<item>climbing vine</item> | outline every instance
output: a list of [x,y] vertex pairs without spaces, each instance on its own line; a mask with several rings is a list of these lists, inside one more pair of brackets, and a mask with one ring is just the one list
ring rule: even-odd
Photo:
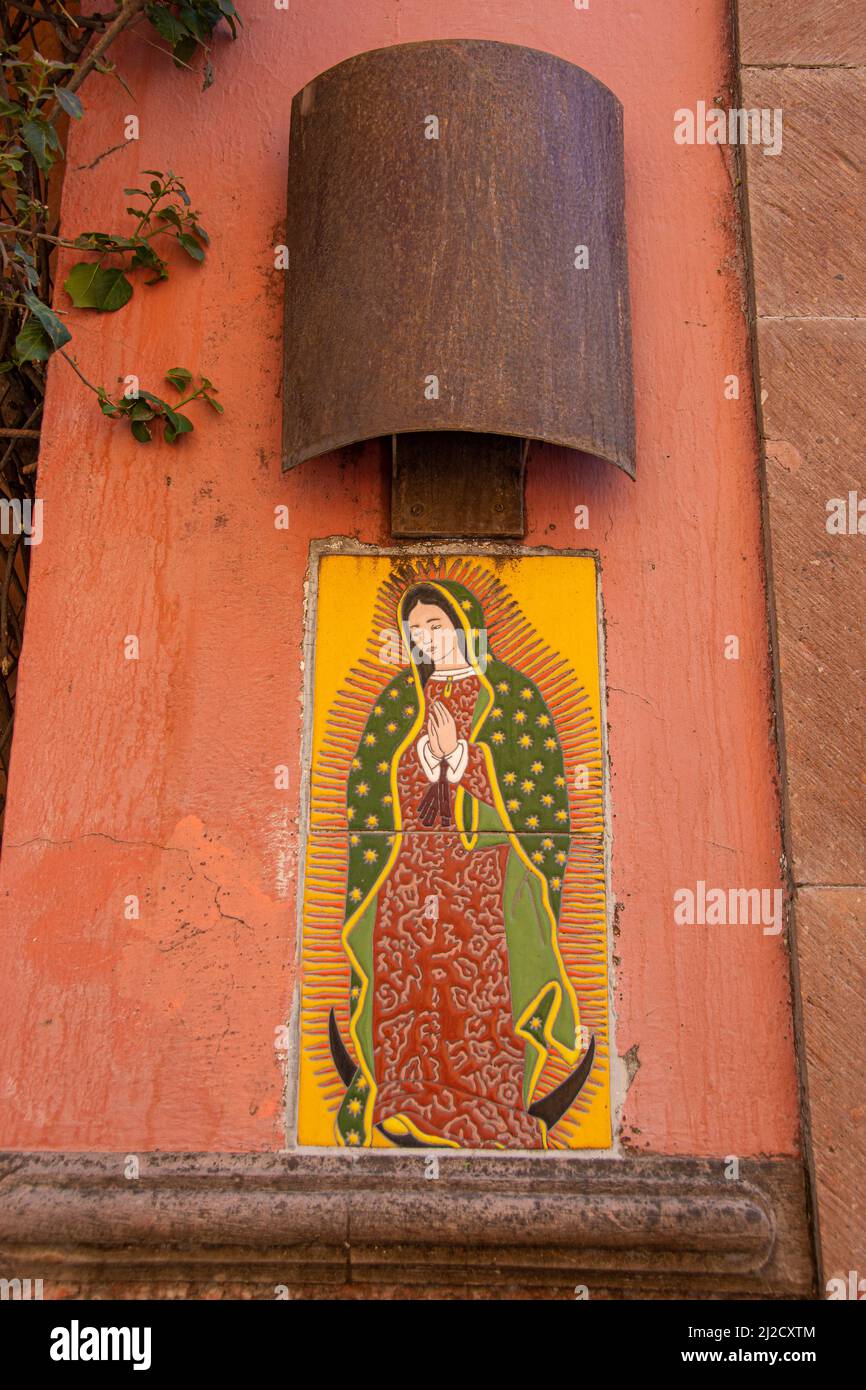
[[[132,32],[148,44],[154,63],[171,62],[207,88],[214,82],[213,51],[219,33],[235,38],[240,20],[231,0],[124,0],[105,13],[84,7],[76,0],[3,0],[0,10],[0,472],[0,828],[1,833],[29,573],[28,517],[33,509],[47,362],[55,354],[64,359],[105,419],[128,426],[134,439],[144,445],[156,439],[172,446],[195,427],[186,407],[204,404],[221,414],[215,384],[184,366],[168,366],[164,373],[171,400],[128,379],[120,391],[89,380],[76,360],[68,308],[106,314],[121,311],[140,284],[146,294],[170,277],[169,246],[173,244],[196,265],[204,262],[210,240],[181,177],[171,171],[145,170],[136,186],[124,190],[128,200],[125,227],[82,228],[74,237],[60,237],[58,213],[69,125],[87,119],[84,79],[126,82],[111,53],[120,34]],[[57,253],[62,248],[79,253],[56,294]]]

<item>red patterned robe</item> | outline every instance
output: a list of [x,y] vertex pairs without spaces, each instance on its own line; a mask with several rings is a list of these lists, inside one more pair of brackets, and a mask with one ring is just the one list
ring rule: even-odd
[[[417,811],[440,771],[427,745],[426,718],[416,739],[401,755],[397,777],[403,820],[402,844],[387,880],[380,891],[373,940],[373,1046],[377,1087],[374,1122],[402,1115],[424,1136],[466,1147],[542,1148],[541,1128],[522,1106],[525,1043],[514,1033],[502,893],[509,845],[479,843],[466,850],[454,825],[424,827]],[[469,742],[480,682],[474,673],[447,682],[434,673],[425,688],[425,713],[431,699],[439,699],[452,714],[462,746],[448,759],[451,803],[459,784],[476,799],[493,805],[493,797],[481,749]]]

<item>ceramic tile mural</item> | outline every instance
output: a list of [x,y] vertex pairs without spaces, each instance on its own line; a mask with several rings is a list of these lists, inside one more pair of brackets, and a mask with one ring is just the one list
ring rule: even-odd
[[461,557],[326,555],[318,570],[310,806],[304,885],[298,1143],[305,1145],[537,1150],[610,1146],[611,1142],[603,773],[600,708],[597,573],[592,556]]

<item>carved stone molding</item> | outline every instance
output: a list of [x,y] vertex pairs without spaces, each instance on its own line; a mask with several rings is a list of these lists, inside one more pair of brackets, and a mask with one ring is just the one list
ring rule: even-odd
[[584,1283],[594,1297],[809,1297],[813,1287],[801,1164],[795,1159],[741,1161],[738,1181],[725,1179],[723,1162],[702,1159],[438,1156],[438,1177],[428,1177],[430,1157],[366,1153],[138,1155],[139,1177],[129,1179],[126,1154],[0,1154],[0,1274],[100,1290],[145,1286],[158,1296],[160,1285],[186,1285],[188,1296],[222,1281],[268,1298],[279,1283],[301,1296],[353,1290],[371,1298],[384,1288],[415,1288],[425,1295],[472,1290],[491,1295],[515,1286],[543,1297],[561,1295]]

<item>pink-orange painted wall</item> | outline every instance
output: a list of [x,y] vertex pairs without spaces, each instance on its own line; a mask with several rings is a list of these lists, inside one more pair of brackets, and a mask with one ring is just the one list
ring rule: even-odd
[[[273,270],[273,246],[282,240],[291,95],[324,68],[373,46],[438,37],[485,37],[542,48],[588,68],[623,100],[639,457],[636,485],[612,467],[541,448],[529,466],[527,544],[598,548],[605,604],[612,805],[616,1048],[640,1061],[623,1108],[622,1141],[635,1150],[707,1154],[793,1153],[799,1137],[785,937],[765,936],[757,926],[675,926],[672,895],[680,886],[777,887],[781,882],[759,512],[758,461],[731,166],[727,150],[674,144],[673,110],[724,94],[730,53],[724,0],[573,4],[571,0],[292,0],[287,13],[266,0],[244,0],[240,41],[215,46],[216,84],[206,92],[133,34],[118,57],[133,100],[112,80],[91,77],[83,93],[88,116],[73,133],[63,212],[65,232],[124,226],[124,193],[144,168],[173,168],[185,177],[215,243],[203,270],[176,257],[170,284],[144,289],[117,316],[69,316],[85,374],[108,385],[129,372],[159,391],[163,370],[178,363],[205,372],[221,388],[225,419],[196,413],[197,433],[178,448],[139,446],[106,421],[64,362],[52,364],[41,467],[46,539],[35,552],[0,885],[0,1147],[266,1150],[284,1143],[284,1060],[273,1045],[294,996],[304,584],[310,539],[337,534],[388,544],[386,479],[375,444],[280,474],[282,272]],[[123,142],[123,116],[139,115],[140,141]],[[290,505],[291,529],[274,529],[274,506]],[[576,504],[590,506],[590,530],[574,531]],[[291,790],[274,789],[274,767],[291,767]],[[140,660],[124,660],[125,635],[139,635]],[[723,659],[726,635],[740,637],[740,660]],[[740,375],[740,400],[724,399],[727,374]],[[140,897],[140,920],[124,919],[126,896]]]

